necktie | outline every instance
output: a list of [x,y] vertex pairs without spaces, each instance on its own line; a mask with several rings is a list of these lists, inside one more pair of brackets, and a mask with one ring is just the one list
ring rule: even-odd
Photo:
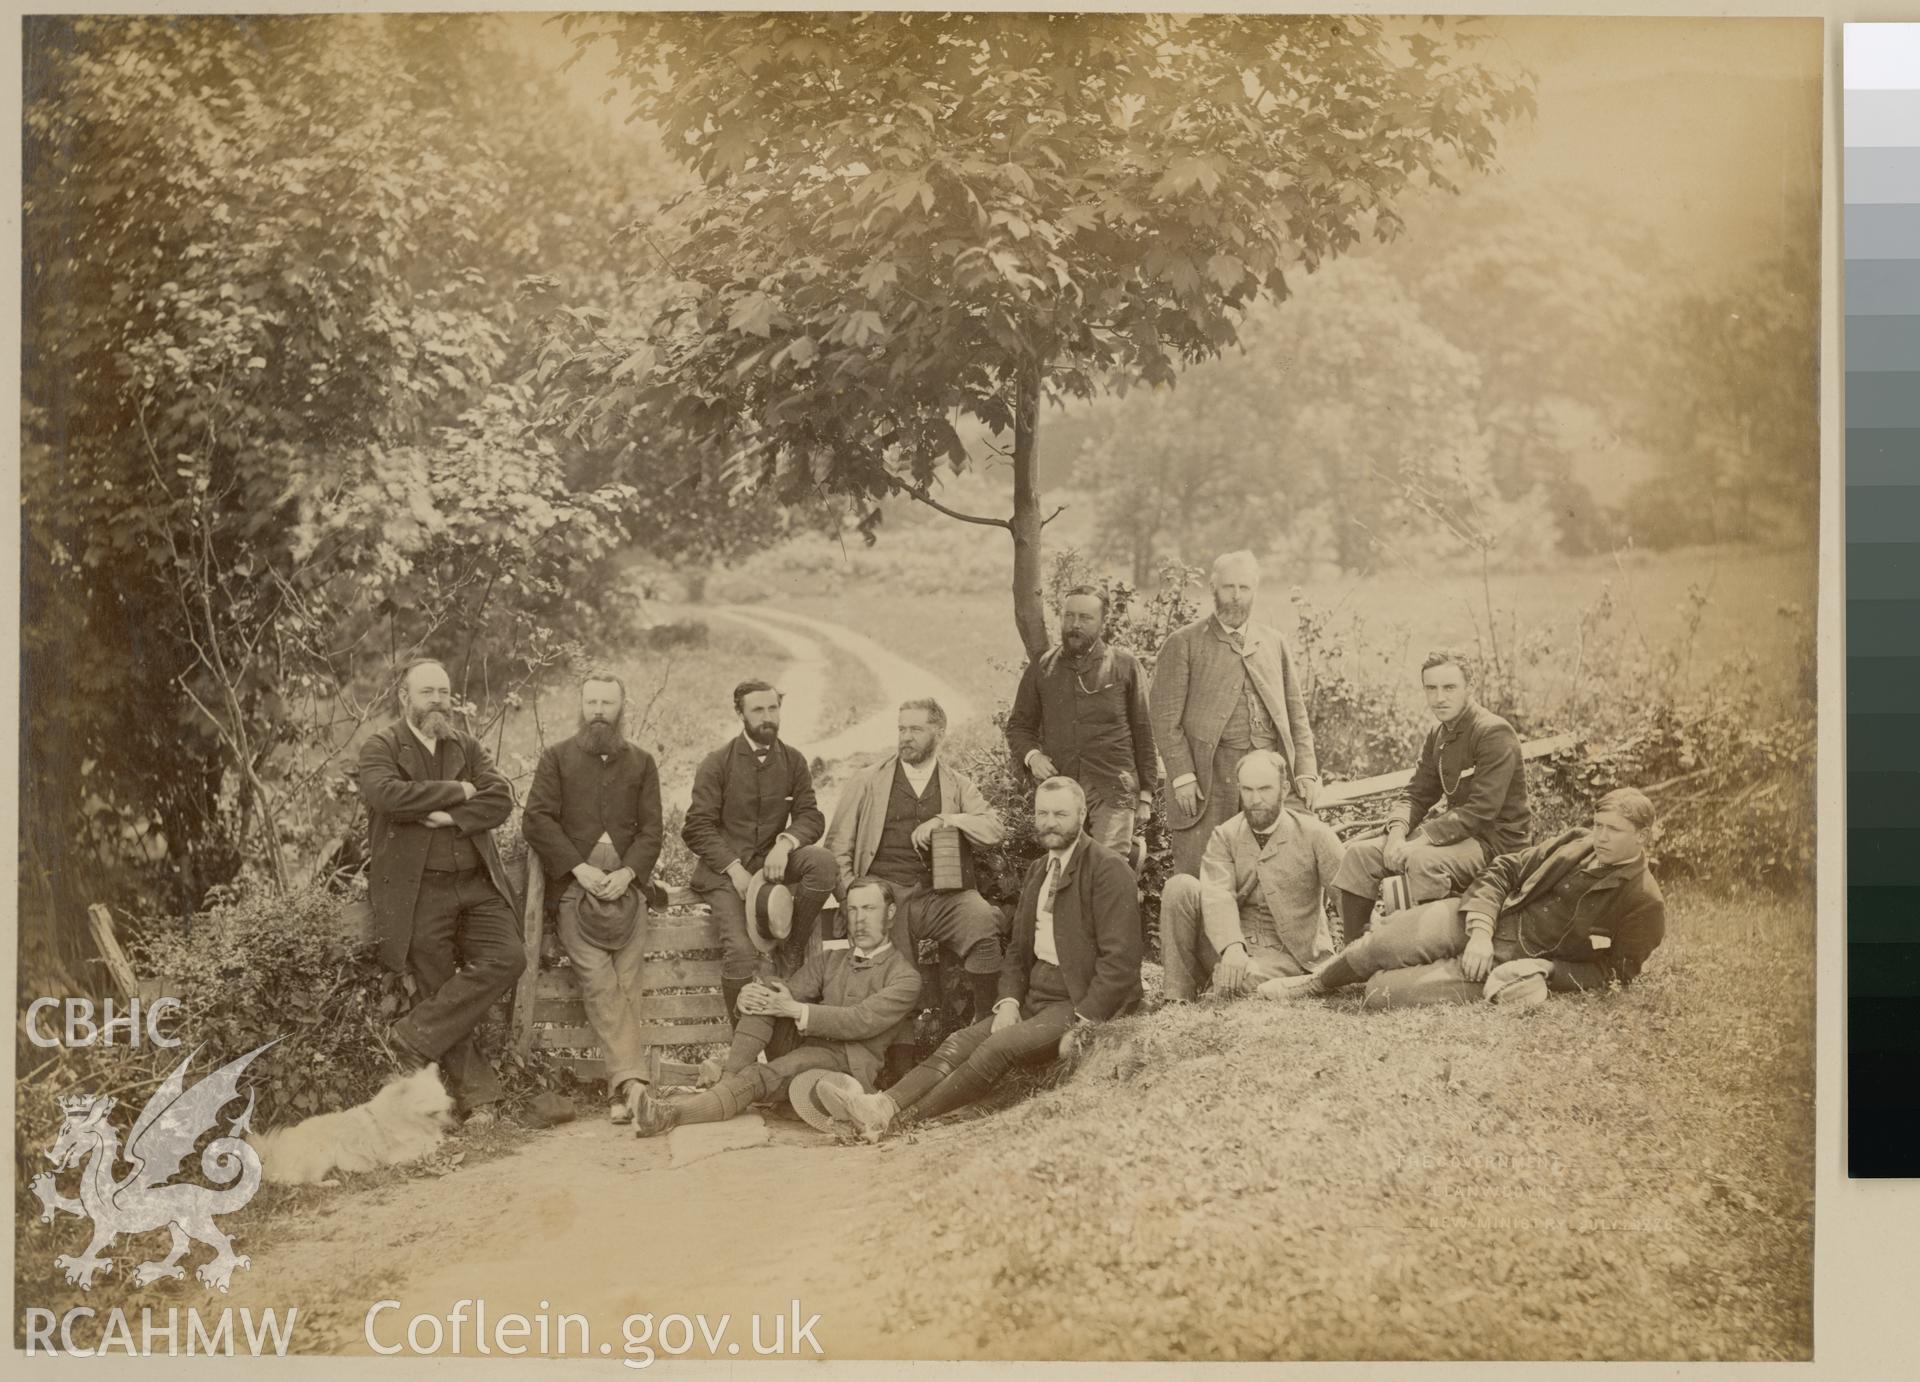
[[1044,911],[1051,915],[1053,910],[1053,903],[1060,876],[1060,859],[1056,856],[1051,856],[1049,862],[1049,867],[1044,892]]

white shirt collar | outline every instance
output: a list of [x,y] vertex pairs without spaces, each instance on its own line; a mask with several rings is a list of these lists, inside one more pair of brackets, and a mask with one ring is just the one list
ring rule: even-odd
[[856,958],[866,962],[882,956],[891,949],[890,939],[883,939],[881,943],[870,951],[862,951],[857,947],[850,945],[851,954]]
[[1080,841],[1080,837],[1076,836],[1064,849],[1053,849],[1048,851],[1063,872],[1071,859]]
[[907,762],[902,756],[898,759],[900,767],[917,792],[921,790],[936,771],[939,762],[937,753],[928,758],[922,765],[916,766]]
[[[749,752],[753,753],[756,757],[762,757],[771,752],[773,743],[763,747],[759,745],[743,730],[741,737]],[[776,737],[775,743],[779,742]]]
[[414,724],[411,719],[403,716],[404,721],[409,729],[429,754],[437,753],[437,739],[432,739],[423,734]]

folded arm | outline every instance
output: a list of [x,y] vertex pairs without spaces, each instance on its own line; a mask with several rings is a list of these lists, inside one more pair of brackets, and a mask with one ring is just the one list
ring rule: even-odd
[[359,753],[358,789],[369,810],[402,822],[418,822],[434,811],[448,811],[466,801],[466,794],[460,783],[449,780],[412,781],[401,773],[390,743],[384,734],[375,734],[365,741]]

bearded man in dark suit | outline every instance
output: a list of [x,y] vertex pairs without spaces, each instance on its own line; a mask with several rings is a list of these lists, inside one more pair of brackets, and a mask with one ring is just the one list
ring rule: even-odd
[[390,1030],[389,1041],[403,1067],[418,1067],[437,1060],[473,1129],[491,1125],[503,1091],[493,1070],[474,1047],[471,1034],[500,996],[513,987],[527,963],[514,897],[491,833],[513,810],[512,787],[492,765],[480,741],[454,724],[449,678],[439,661],[420,659],[408,664],[399,683],[400,720],[370,736],[359,751],[358,788],[370,812],[370,897],[381,958],[392,969],[413,974],[422,997]]

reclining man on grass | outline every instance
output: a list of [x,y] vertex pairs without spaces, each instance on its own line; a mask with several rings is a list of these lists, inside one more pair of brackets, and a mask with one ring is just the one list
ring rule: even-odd
[[1132,1010],[1140,1002],[1142,949],[1136,882],[1126,861],[1085,834],[1086,793],[1074,779],[1057,775],[1038,786],[1033,807],[1033,838],[1048,851],[1030,866],[999,981],[999,996],[990,1015],[956,1033],[886,1093],[845,1093],[842,1082],[823,1080],[818,1087],[821,1102],[834,1117],[848,1119],[871,1142],[903,1121],[931,1119],[979,1100],[1013,1067],[1071,1058],[1086,1028]]
[[1492,998],[1529,1005],[1545,1001],[1547,991],[1571,991],[1629,984],[1664,937],[1664,898],[1645,860],[1645,837],[1655,818],[1651,801],[1637,789],[1621,788],[1606,794],[1595,808],[1592,826],[1495,859],[1459,898],[1438,900],[1395,913],[1310,975],[1274,979],[1259,986],[1260,996],[1279,999],[1318,996],[1356,982],[1368,982],[1367,1006],[1394,1007]]
[[869,1091],[884,1062],[887,1047],[911,1012],[922,987],[918,971],[889,941],[895,911],[894,888],[883,880],[868,876],[851,882],[844,902],[852,947],[813,952],[789,980],[763,979],[744,986],[739,998],[740,1014],[722,1078],[711,1088],[683,1098],[654,1098],[642,1084],[635,1119],[637,1137],[657,1136],[682,1123],[719,1122],[739,1115],[753,1103],[780,1097],[795,1078],[807,1070],[843,1071]]

